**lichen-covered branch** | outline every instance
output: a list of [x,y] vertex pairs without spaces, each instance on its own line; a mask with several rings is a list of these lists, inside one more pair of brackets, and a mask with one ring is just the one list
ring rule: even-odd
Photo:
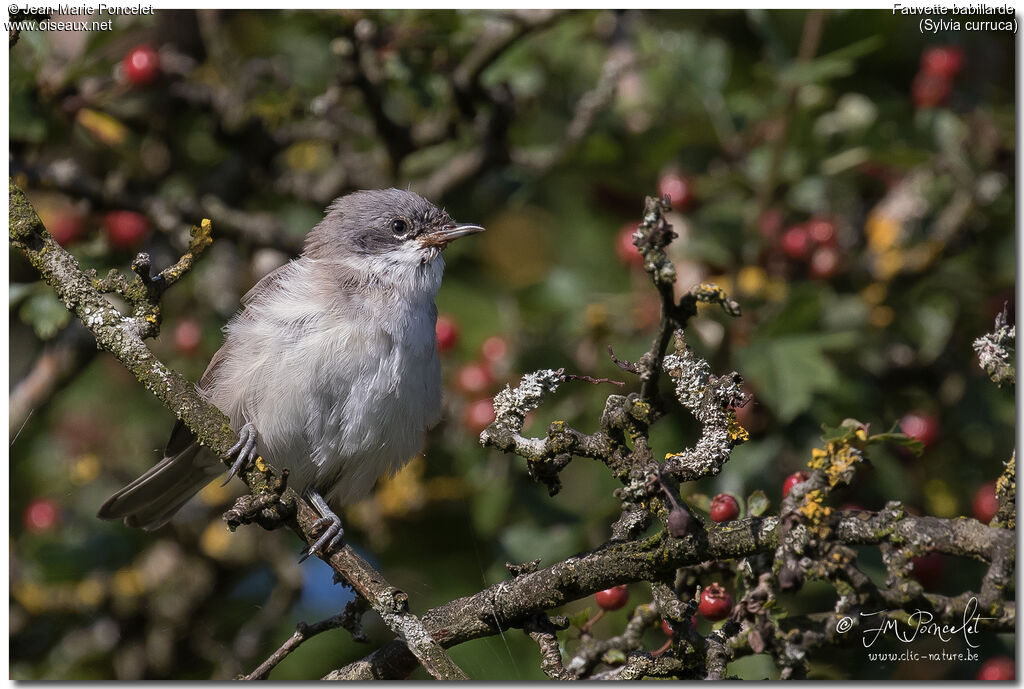
[[[99,347],[113,354],[151,392],[194,432],[197,438],[230,466],[229,450],[238,438],[225,414],[204,400],[191,382],[159,361],[146,346],[143,338],[157,335],[160,318],[159,296],[165,288],[180,278],[211,240],[209,220],[194,229],[188,253],[174,265],[162,271],[156,278],[149,278],[149,258],[142,253],[132,264],[137,276],[130,282],[115,270],[102,280],[88,277],[79,267],[76,259],[50,236],[24,194],[12,181],[9,200],[10,242],[26,257],[69,310],[76,315],[93,334]],[[418,618],[409,613],[407,595],[392,586],[349,546],[335,550],[328,563],[343,580],[349,582],[372,606],[432,675],[440,679],[462,679],[466,676],[427,632]],[[315,542],[318,514],[293,490],[285,487],[280,474],[260,459],[241,474],[255,501],[266,495],[261,511],[276,512],[276,525],[287,525],[309,544]],[[100,292],[104,290],[119,292],[132,306],[132,315],[122,315]],[[263,523],[270,526],[274,519],[266,519]]]
[[1003,311],[996,315],[993,332],[987,334],[975,340],[973,349],[978,353],[980,365],[997,385],[1001,386],[1005,382],[1015,384],[1015,325],[1009,325],[1008,307],[1004,307]]

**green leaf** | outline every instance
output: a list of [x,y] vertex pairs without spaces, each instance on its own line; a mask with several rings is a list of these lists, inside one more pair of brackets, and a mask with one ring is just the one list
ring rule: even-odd
[[17,283],[11,283],[8,290],[9,308],[14,308],[20,302],[35,290],[35,284]]
[[611,665],[620,665],[626,662],[626,655],[621,649],[613,648],[605,652],[605,653],[602,657],[602,662]]
[[710,513],[711,500],[708,496],[702,493],[696,493],[686,497],[686,503],[692,508],[706,513]]
[[51,338],[67,325],[70,320],[71,314],[49,289],[37,291],[26,298],[19,309],[19,315],[22,320],[32,326],[39,338],[46,340]]
[[855,333],[789,335],[772,338],[759,338],[738,353],[738,368],[754,382],[760,400],[772,409],[782,422],[788,422],[811,407],[815,393],[830,390],[839,383],[838,371],[824,353],[829,349],[846,349],[858,339]]
[[831,427],[826,424],[822,424],[822,440],[825,442],[838,442],[842,443],[847,442],[854,438],[857,430],[862,429],[867,430],[867,425],[855,419],[847,418],[842,421],[838,427]]
[[589,606],[569,617],[570,626],[581,628],[588,622],[591,617],[591,610]]
[[764,514],[770,505],[770,501],[762,489],[757,489],[749,495],[746,502],[747,506],[747,511],[750,516],[760,516]]
[[870,436],[868,442],[874,444],[887,444],[902,448],[910,452],[915,456],[920,457],[924,450],[924,444],[920,441],[904,434],[901,432],[890,431],[890,432]]

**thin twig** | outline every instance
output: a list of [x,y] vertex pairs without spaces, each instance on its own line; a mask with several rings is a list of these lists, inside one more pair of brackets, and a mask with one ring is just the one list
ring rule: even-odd
[[564,367],[555,371],[561,376],[563,380],[579,380],[592,383],[592,384],[609,383],[619,386],[623,386],[625,383],[623,381],[619,381],[607,378],[596,378],[586,375],[565,373]]

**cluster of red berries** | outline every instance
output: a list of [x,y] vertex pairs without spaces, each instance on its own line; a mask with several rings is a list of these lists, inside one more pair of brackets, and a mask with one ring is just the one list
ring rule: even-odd
[[[709,585],[702,590],[698,607],[698,613],[710,621],[715,622],[725,619],[731,612],[733,605],[732,597],[726,589],[716,582]],[[629,594],[627,586],[623,584],[598,592],[594,596],[595,602],[602,611],[614,611],[622,608],[629,602]],[[671,628],[663,622],[663,629],[667,635],[672,636]],[[694,625],[697,620],[693,619]]]
[[[806,265],[807,272],[813,279],[829,279],[839,272],[842,262],[842,255],[837,244],[837,233],[834,221],[827,217],[817,216],[787,228],[777,239],[777,246],[788,259],[797,264]],[[761,226],[762,232],[769,240],[774,241],[780,224],[774,215],[763,220]]]
[[[505,338],[493,334],[482,342],[477,360],[467,363],[455,372],[455,387],[470,400],[464,408],[461,420],[462,425],[468,432],[479,433],[494,420],[492,397],[483,395],[493,390],[496,381],[495,367],[504,361],[508,353],[508,344]],[[454,318],[449,315],[440,315],[437,320],[435,328],[438,350],[442,354],[451,351],[457,346],[460,336],[458,324]]]
[[[102,226],[108,243],[113,249],[130,251],[138,248],[149,233],[149,220],[143,215],[132,211],[120,210],[107,212],[102,219]],[[48,230],[55,240],[63,246],[68,246],[84,238],[86,231],[85,217],[75,211],[68,210],[58,214],[48,222]]]
[[962,68],[964,54],[962,48],[955,46],[934,46],[925,50],[921,56],[920,68],[912,83],[912,100],[916,108],[932,108],[946,103],[952,91],[953,81]]

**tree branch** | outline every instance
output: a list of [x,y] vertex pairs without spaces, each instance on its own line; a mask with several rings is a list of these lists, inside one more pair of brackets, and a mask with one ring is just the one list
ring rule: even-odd
[[[159,303],[150,300],[164,290],[138,276],[134,283],[106,278],[106,285],[122,292],[135,306],[133,316],[122,315],[98,291],[102,281],[88,278],[80,269],[76,260],[50,236],[22,191],[12,181],[9,195],[10,240],[26,257],[69,310],[77,316],[94,335],[99,347],[113,354],[151,392],[229,467],[232,461],[228,452],[238,438],[225,414],[204,400],[191,382],[156,359],[142,339],[157,335],[160,317]],[[427,670],[438,679],[462,679],[466,676],[425,630],[418,618],[408,612],[407,595],[392,586],[348,545],[336,550],[327,563],[367,599],[389,627],[401,637]],[[253,497],[278,494],[276,498],[278,523],[287,525],[308,544],[314,543],[319,515],[292,489],[281,490],[280,474],[260,458],[241,475]],[[189,253],[176,264],[160,273],[166,285],[179,279],[210,241],[211,226],[208,220],[194,229]]]

